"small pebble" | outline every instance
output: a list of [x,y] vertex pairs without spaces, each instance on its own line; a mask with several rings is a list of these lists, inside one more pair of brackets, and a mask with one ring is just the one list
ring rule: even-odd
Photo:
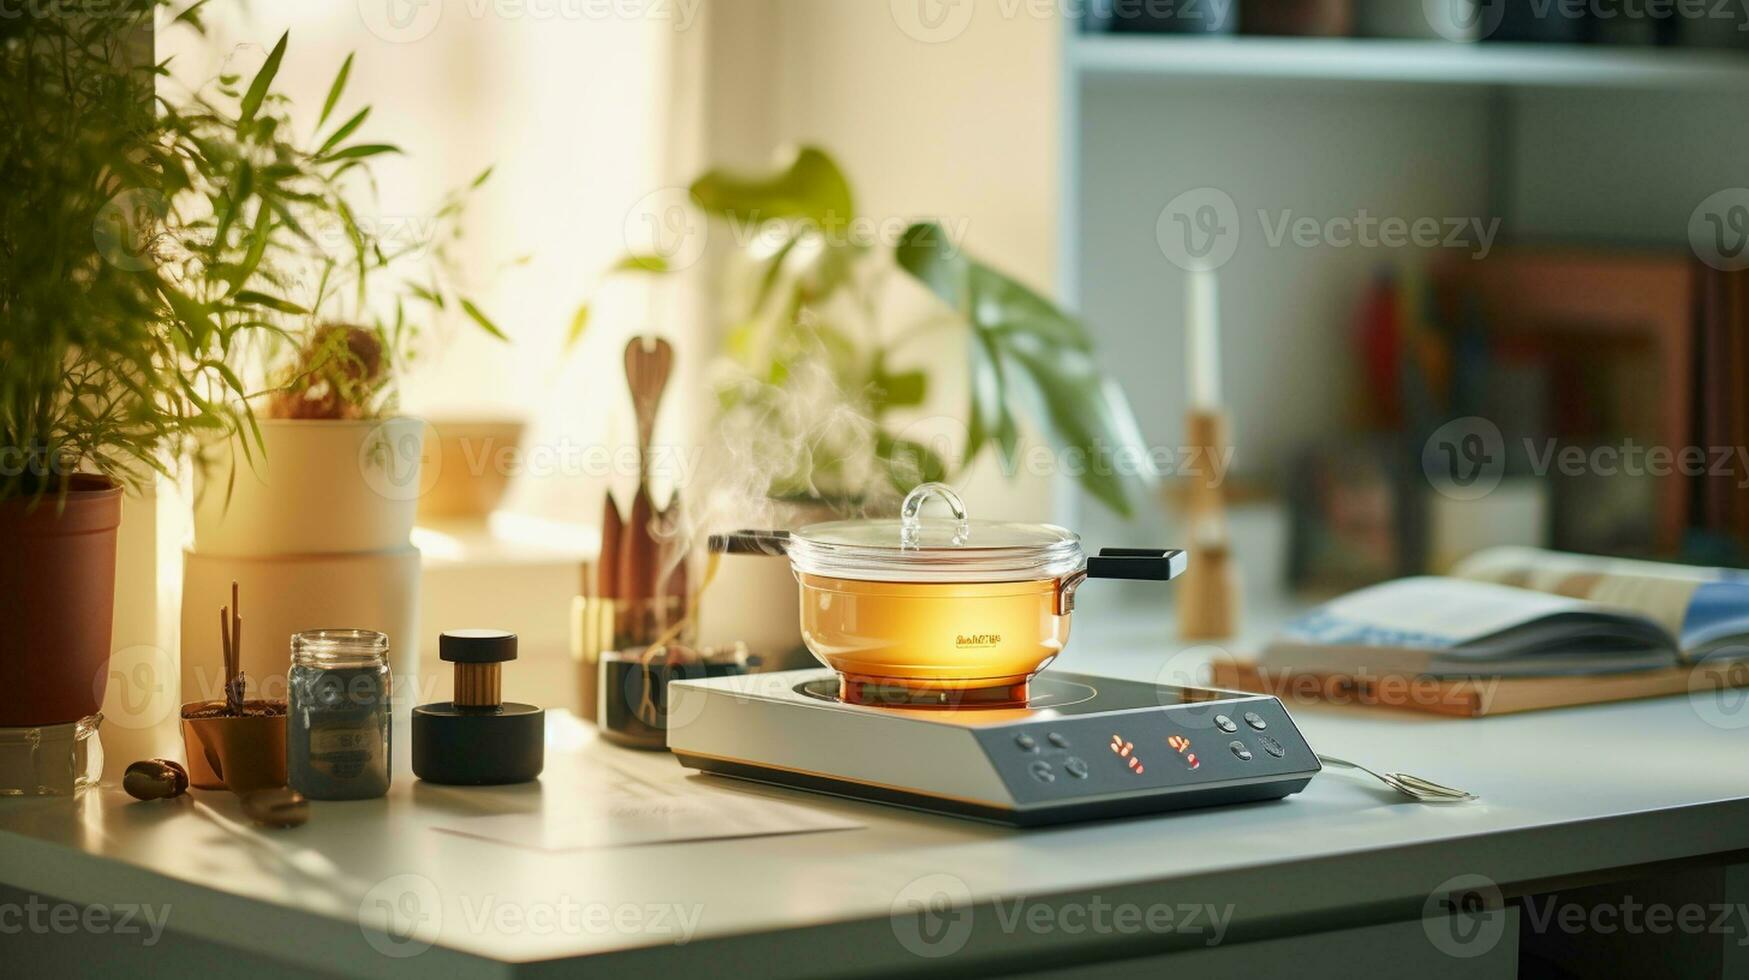
[[187,773],[181,765],[173,761],[164,759],[149,759],[135,762],[128,766],[123,777],[123,788],[131,796],[142,801],[174,798],[186,793],[189,785]]
[[309,818],[309,802],[300,792],[287,788],[282,787],[253,791],[241,797],[242,808],[247,816],[259,825],[277,828],[288,828],[303,825]]

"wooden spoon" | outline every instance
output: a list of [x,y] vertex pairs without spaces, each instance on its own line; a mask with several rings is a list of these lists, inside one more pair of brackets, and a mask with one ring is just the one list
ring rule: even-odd
[[647,491],[650,462],[650,451],[658,407],[670,377],[673,363],[673,349],[667,339],[635,336],[627,345],[624,356],[625,369],[638,429],[639,467],[639,492]]

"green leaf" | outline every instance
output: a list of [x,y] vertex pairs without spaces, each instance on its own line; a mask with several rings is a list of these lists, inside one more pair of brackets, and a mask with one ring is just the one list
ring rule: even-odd
[[568,330],[564,347],[567,352],[574,348],[581,340],[587,328],[591,314],[591,307],[587,301],[578,306],[571,319]]
[[237,129],[240,134],[249,130],[279,68],[284,55],[289,35],[288,31],[283,33],[251,83],[241,102]]
[[974,459],[986,443],[994,441],[1005,463],[1013,463],[1018,445],[1018,428],[1008,403],[1008,387],[999,352],[987,332],[974,330],[968,348],[968,361],[971,372],[969,430],[963,457],[968,461]]
[[628,254],[619,259],[610,269],[608,273],[637,272],[655,274],[665,274],[671,270],[666,258],[658,254]]
[[[354,53],[349,53],[341,65],[325,99],[323,107],[316,125],[319,130],[334,109],[341,95],[349,76],[354,58]],[[355,121],[360,117],[354,116]]]
[[258,209],[256,222],[249,235],[249,245],[242,260],[237,265],[224,269],[224,277],[233,292],[241,287],[258,268],[271,238],[271,224],[272,212],[270,208],[261,205]]
[[937,224],[925,223],[909,227],[894,250],[897,264],[956,312],[972,330],[970,428],[966,453],[967,461],[992,440],[1011,462],[1019,440],[1012,410],[1016,381],[1026,381],[1058,446],[1084,454],[1088,464],[1078,468],[1077,479],[1088,492],[1120,515],[1131,515],[1136,485],[1149,486],[1156,478],[1139,425],[1117,385],[1100,371],[1092,355],[1093,342],[1085,327],[1031,290],[966,256]]
[[494,166],[488,166],[475,177],[470,184],[470,189],[477,189],[487,181],[494,171]]
[[240,290],[231,297],[235,303],[264,307],[288,314],[301,315],[308,314],[309,310],[290,301],[253,290]]
[[325,163],[358,159],[383,154],[398,154],[402,152],[399,147],[389,144],[357,144],[352,146],[333,151],[318,157],[318,162]]
[[947,466],[940,456],[924,445],[910,440],[897,439],[884,431],[876,435],[876,455],[886,463],[890,482],[900,493],[907,493],[921,483],[947,480]]
[[371,108],[366,106],[353,115],[325,140],[313,156],[320,158],[326,154],[359,127],[369,115]]
[[173,19],[172,23],[186,23],[192,26],[196,31],[204,32],[204,25],[198,12],[211,0],[196,0],[196,2],[187,7]]
[[871,399],[878,410],[899,407],[912,407],[923,403],[927,395],[928,379],[926,372],[919,370],[889,373],[883,367],[876,370],[871,382],[874,392]]
[[[1034,335],[1019,335],[1005,351],[1023,370],[1021,374],[1035,386],[1047,421],[1059,445],[1081,450],[1087,457],[1075,476],[1083,488],[1119,515],[1129,518],[1134,512],[1132,484],[1151,485],[1157,477],[1151,467],[1147,447],[1131,409],[1116,383],[1102,374],[1088,352],[1044,344]],[[1125,472],[1124,467],[1136,467],[1134,472]]]
[[462,297],[459,302],[464,312],[489,334],[502,341],[509,341],[507,335],[496,325],[469,299]]
[[422,286],[417,283],[409,282],[405,286],[415,297],[429,304],[435,308],[441,310],[445,309],[445,303],[441,294],[433,289]]
[[802,147],[785,167],[773,173],[746,175],[715,168],[697,179],[689,188],[693,201],[707,213],[749,224],[778,219],[806,219],[822,229],[841,228],[855,218],[853,195],[841,169],[829,155],[816,147]]

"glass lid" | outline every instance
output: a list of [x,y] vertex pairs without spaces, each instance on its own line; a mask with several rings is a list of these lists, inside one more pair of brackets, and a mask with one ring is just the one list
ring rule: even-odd
[[[1054,525],[969,520],[962,499],[945,484],[931,483],[919,486],[905,498],[899,519],[847,520],[807,526],[791,535],[788,551],[795,571],[835,578],[903,582],[1004,582],[1056,578],[1078,571],[1085,562],[1078,535]],[[951,515],[947,517],[924,517],[921,509],[931,497],[943,501]]]

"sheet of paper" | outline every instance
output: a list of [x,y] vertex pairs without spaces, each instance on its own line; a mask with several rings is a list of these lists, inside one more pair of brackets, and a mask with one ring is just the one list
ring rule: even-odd
[[539,810],[459,818],[434,826],[438,831],[553,852],[703,840],[806,833],[859,828],[859,823],[804,806],[761,798],[740,792],[697,785],[698,780],[650,783],[607,766],[592,767],[589,778],[568,782],[570,790],[544,788]]

